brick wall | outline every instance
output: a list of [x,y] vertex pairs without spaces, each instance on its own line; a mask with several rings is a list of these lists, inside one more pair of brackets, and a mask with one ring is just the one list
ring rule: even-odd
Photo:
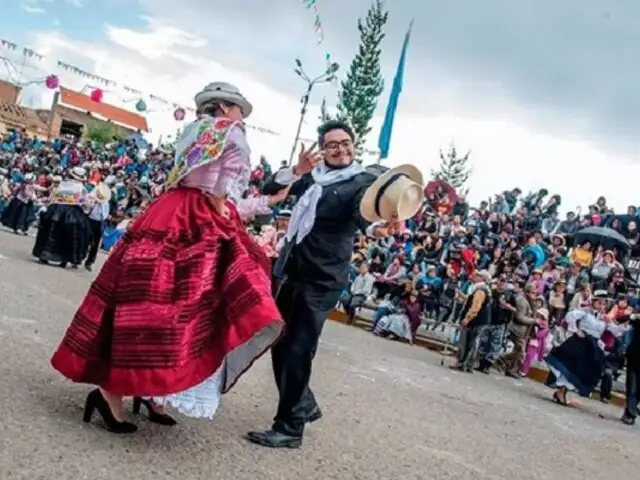
[[20,93],[21,92],[21,88],[9,82],[4,81],[0,79],[0,102],[5,102],[11,104],[16,104]]

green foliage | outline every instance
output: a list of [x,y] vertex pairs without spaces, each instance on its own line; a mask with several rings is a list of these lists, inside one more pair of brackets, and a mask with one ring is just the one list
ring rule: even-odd
[[114,125],[106,122],[93,121],[84,126],[83,136],[87,139],[101,146],[103,146],[113,141],[121,139],[122,137],[121,131]]
[[469,164],[470,151],[463,156],[459,157],[455,147],[452,143],[446,155],[440,150],[440,164],[438,170],[432,170],[431,175],[434,180],[442,180],[446,182],[450,185],[460,194],[466,195],[469,189],[464,187],[470,177],[472,170]]
[[[360,34],[360,41],[358,52],[353,59],[346,77],[341,83],[336,118],[349,124],[354,130],[356,137],[356,150],[359,155],[364,145],[366,137],[371,131],[370,123],[377,107],[378,99],[384,88],[380,62],[382,42],[385,36],[384,29],[388,16],[388,12],[384,7],[384,0],[374,0],[365,19],[359,18],[357,23]],[[326,103],[324,99],[321,108],[321,119],[325,121],[331,118],[326,109]]]

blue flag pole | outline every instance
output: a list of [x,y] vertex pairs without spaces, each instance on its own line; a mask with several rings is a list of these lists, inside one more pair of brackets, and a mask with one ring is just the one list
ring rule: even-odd
[[392,133],[394,120],[401,92],[403,87],[405,66],[408,47],[410,39],[412,28],[414,21],[412,20],[406,33],[391,91],[384,119],[380,133],[378,143],[378,148],[379,152],[378,163],[387,158],[389,153]]

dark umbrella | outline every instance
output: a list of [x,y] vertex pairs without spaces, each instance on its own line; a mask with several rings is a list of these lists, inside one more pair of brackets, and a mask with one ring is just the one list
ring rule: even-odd
[[456,202],[459,198],[458,194],[452,186],[446,182],[442,180],[431,180],[426,186],[424,190],[425,196],[428,197],[435,192],[440,188],[447,194],[451,202]]
[[595,227],[589,227],[582,229],[575,233],[574,238],[574,245],[579,245],[585,242],[589,242],[595,245],[600,245],[605,249],[618,248],[621,252],[626,253],[630,250],[630,245],[624,236],[615,230],[610,228],[597,226]]
[[145,139],[140,134],[136,133],[133,133],[127,137],[127,140],[129,140],[133,142],[135,146],[139,149],[147,149],[149,146],[149,142]]

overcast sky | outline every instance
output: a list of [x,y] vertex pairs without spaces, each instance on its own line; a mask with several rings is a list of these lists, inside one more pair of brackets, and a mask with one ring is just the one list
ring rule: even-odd
[[[404,111],[436,116],[460,112],[482,118],[490,111],[505,117],[516,115],[536,127],[558,129],[616,143],[633,143],[640,124],[640,91],[637,86],[640,70],[640,2],[596,0],[396,0],[388,3],[390,11],[384,53],[384,71],[391,82],[403,36],[411,18],[416,18],[406,75]],[[299,7],[298,0],[270,0],[268,4],[260,0],[233,2],[190,0],[186,2],[191,8],[176,9],[174,0],[142,0],[157,16],[181,22],[218,44],[227,63],[251,69],[272,87],[289,94],[296,85],[296,77],[282,74],[298,54],[312,70],[322,69],[322,57],[314,47],[310,13]],[[367,10],[370,0],[317,0],[326,33],[323,47],[346,68],[359,42],[354,20]],[[230,27],[238,34],[229,37]]]
[[[389,163],[413,162],[426,172],[438,163],[437,151],[455,141],[462,150],[470,149],[474,168],[471,195],[476,200],[518,184],[522,189],[546,187],[563,195],[570,207],[594,201],[599,192],[608,196],[620,211],[629,203],[637,203],[634,180],[640,173],[640,157],[637,153],[635,133],[640,126],[640,96],[636,88],[640,40],[640,4],[624,0],[484,0],[396,0],[388,3],[390,12],[383,55],[383,74],[390,87],[404,35],[412,17],[415,22]],[[299,112],[299,98],[305,86],[293,72],[293,58],[300,57],[311,74],[322,71],[327,51],[346,70],[358,44],[357,17],[365,15],[370,0],[317,0],[326,39],[317,46],[311,11],[305,10],[302,0],[225,0],[92,0],[9,0],[9,14],[0,19],[0,32],[6,32],[10,39],[36,47],[49,58],[39,64],[40,74],[54,70],[58,58],[127,85],[187,105],[201,86],[216,79],[235,82],[256,106],[249,122],[275,130],[279,135],[251,133],[254,154],[265,153],[275,163],[288,155]],[[177,126],[169,112],[151,104],[148,115],[154,136],[174,132]],[[374,149],[389,91],[383,92],[368,145]],[[335,100],[337,86],[319,86],[312,100],[316,107],[323,96]],[[107,93],[106,100],[133,108],[134,100],[116,91]],[[306,137],[313,136],[318,112],[313,108],[302,131]],[[31,88],[24,97],[45,104],[51,95]],[[81,88],[87,82],[56,71],[68,87]],[[602,171],[615,171],[617,179],[608,180]]]

